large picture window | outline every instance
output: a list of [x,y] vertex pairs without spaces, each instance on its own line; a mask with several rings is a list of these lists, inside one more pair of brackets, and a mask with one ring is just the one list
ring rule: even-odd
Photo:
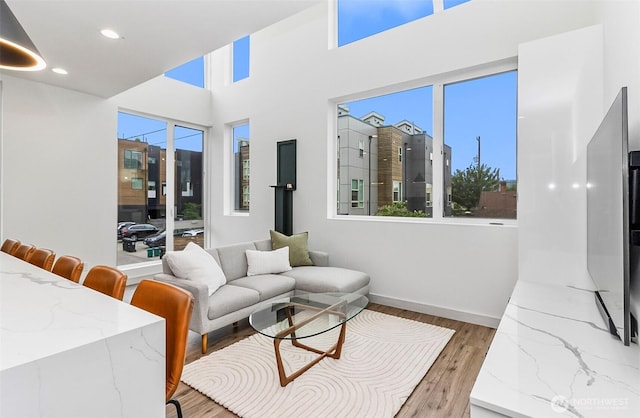
[[[516,110],[517,72],[513,70],[505,72],[444,83],[343,103],[337,104],[337,215],[354,215],[435,218],[439,219],[456,217],[475,218],[517,219],[516,142]],[[434,132],[433,117],[441,121],[442,131]],[[434,88],[441,99],[434,98]]]
[[[143,117],[121,112],[118,116],[118,147],[120,156],[118,166],[118,221],[116,251],[118,265],[127,265],[159,259],[161,252],[168,250],[181,250],[191,241],[204,246],[203,195],[203,156],[204,130],[179,125],[173,122]],[[157,185],[161,185],[161,193],[157,193]]]
[[[400,216],[431,216],[431,210],[426,201],[426,183],[432,184],[433,170],[430,158],[433,149],[432,122],[432,109],[433,95],[431,86],[345,103],[338,105],[338,145],[339,151],[338,170],[339,194],[338,213],[343,215]],[[354,184],[351,179],[363,179],[357,205],[353,196]],[[352,192],[352,196],[347,195],[348,190]]]
[[[445,181],[451,188],[446,190],[447,201],[444,216],[516,219],[517,208],[516,157],[516,104],[517,74],[515,70],[505,73],[444,85],[444,147],[450,151],[445,162]],[[449,163],[454,170],[447,170]]]

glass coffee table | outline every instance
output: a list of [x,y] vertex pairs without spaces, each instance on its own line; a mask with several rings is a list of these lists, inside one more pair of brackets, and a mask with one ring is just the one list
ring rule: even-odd
[[[368,305],[368,299],[364,296],[358,294],[340,293],[317,293],[294,296],[273,302],[266,305],[249,316],[249,323],[257,332],[273,339],[276,359],[281,387],[284,387],[325,357],[339,359],[345,338],[347,321],[359,314]],[[284,370],[280,345],[285,340],[290,340],[293,346],[313,352],[320,355],[306,365],[289,375]],[[340,326],[338,341],[326,350],[317,349],[301,343],[300,340],[325,333]]]

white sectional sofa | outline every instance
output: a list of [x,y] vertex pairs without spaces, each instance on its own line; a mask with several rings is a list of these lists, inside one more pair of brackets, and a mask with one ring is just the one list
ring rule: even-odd
[[200,282],[176,277],[170,267],[167,257],[163,257],[163,273],[153,277],[157,280],[173,284],[194,294],[195,303],[189,329],[202,335],[202,352],[206,354],[208,333],[246,318],[262,304],[282,298],[299,294],[335,292],[368,294],[370,277],[364,272],[329,266],[329,257],[326,252],[308,251],[312,265],[296,266],[290,270],[277,274],[263,274],[247,276],[248,267],[246,250],[272,251],[271,239],[241,243],[206,250],[221,267],[226,282],[210,295],[207,284]]

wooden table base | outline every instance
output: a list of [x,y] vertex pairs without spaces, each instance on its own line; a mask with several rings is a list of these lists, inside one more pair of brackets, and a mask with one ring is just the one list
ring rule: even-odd
[[[344,312],[336,311],[335,308],[345,303],[341,302],[337,304],[323,309],[309,306],[304,306],[293,304],[285,308],[289,324],[288,328],[280,332],[274,340],[274,347],[280,382],[281,386],[284,387],[327,356],[339,360],[346,333],[346,324]],[[338,342],[325,351],[314,348],[299,342],[295,335],[295,331],[305,325],[324,314],[332,314],[342,317],[342,321]],[[319,354],[319,356],[298,370],[287,376],[283,366],[282,357],[280,350],[280,345],[284,338],[282,338],[291,335],[291,341],[293,346],[312,352]],[[304,309],[318,310],[317,313],[297,324],[293,324],[293,320],[290,309],[297,306],[301,307]]]

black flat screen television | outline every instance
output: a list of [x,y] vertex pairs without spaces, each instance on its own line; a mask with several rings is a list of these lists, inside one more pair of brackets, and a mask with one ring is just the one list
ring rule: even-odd
[[595,296],[597,305],[611,333],[621,339],[625,345],[629,345],[638,325],[630,312],[630,283],[632,279],[631,257],[632,253],[632,218],[637,209],[632,203],[638,196],[638,184],[634,179],[640,170],[630,170],[630,158],[628,142],[627,88],[623,86],[587,147],[587,267],[596,289]]

